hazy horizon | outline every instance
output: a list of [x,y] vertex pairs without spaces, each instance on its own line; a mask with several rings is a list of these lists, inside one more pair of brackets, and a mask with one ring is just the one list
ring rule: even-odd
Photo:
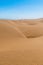
[[43,18],[43,0],[1,0],[0,3],[0,19],[30,19]]

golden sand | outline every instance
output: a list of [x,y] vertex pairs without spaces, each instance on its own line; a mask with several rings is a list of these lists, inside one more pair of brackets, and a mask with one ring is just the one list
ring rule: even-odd
[[43,20],[42,19],[38,19],[36,20],[14,20],[16,21],[12,20],[0,20],[0,65],[43,65],[43,22],[42,24]]

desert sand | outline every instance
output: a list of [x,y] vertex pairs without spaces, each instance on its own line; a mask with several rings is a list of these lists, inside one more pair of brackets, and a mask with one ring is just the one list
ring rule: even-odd
[[43,65],[43,19],[34,19],[32,20],[0,20],[0,65]]

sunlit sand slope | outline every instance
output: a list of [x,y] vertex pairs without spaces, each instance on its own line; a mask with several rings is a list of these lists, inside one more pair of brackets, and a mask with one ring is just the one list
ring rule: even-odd
[[0,37],[3,38],[3,37],[5,38],[9,37],[8,38],[10,37],[13,38],[17,37],[15,38],[20,37],[24,37],[23,33],[15,26],[13,25],[12,24],[10,21],[5,21],[1,20],[0,23]]
[[41,22],[42,18],[41,20],[39,19],[37,20],[14,20],[16,21],[12,20],[0,20],[0,65],[43,65],[43,23]]

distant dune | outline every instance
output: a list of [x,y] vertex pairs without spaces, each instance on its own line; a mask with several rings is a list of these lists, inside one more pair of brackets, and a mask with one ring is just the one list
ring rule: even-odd
[[[23,34],[28,38],[30,38],[39,37],[43,35],[43,24],[41,22],[43,21],[37,20],[19,20],[15,21],[18,27]],[[13,22],[14,22],[14,21],[13,20]]]
[[42,19],[38,19],[26,20],[0,20],[0,65],[43,65],[43,17]]

